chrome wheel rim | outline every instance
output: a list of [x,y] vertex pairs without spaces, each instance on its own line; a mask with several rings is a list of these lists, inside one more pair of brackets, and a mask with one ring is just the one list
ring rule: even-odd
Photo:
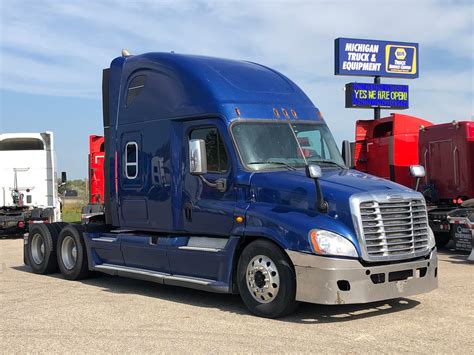
[[31,243],[31,255],[34,263],[38,265],[39,265],[43,262],[45,255],[45,247],[44,240],[41,234],[37,233],[38,234],[33,235]]
[[64,266],[69,270],[73,269],[76,264],[77,260],[77,248],[75,240],[70,236],[66,236],[63,241],[61,247],[61,258]]
[[268,303],[274,300],[279,291],[280,285],[279,273],[276,264],[269,257],[262,255],[258,255],[251,259],[247,267],[246,274],[246,284],[253,298],[260,303]]

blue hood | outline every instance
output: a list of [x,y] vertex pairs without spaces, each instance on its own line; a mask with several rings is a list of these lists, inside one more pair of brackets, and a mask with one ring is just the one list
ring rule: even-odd
[[[359,246],[353,224],[349,203],[350,196],[359,192],[391,190],[407,191],[407,188],[396,183],[354,170],[323,169],[323,176],[319,179],[325,199],[328,203],[328,214],[321,214],[315,210],[316,193],[314,180],[307,177],[303,170],[254,173],[249,180],[254,197],[254,201],[249,209],[249,224],[256,223],[261,226],[268,225],[273,229],[277,228],[286,234],[281,243],[283,247],[295,250],[305,250],[309,248],[305,241],[300,240],[302,236],[306,241],[307,232],[312,228],[319,228],[329,230],[342,235],[353,242],[359,250]],[[295,245],[295,240],[299,240],[298,245]]]
[[[316,199],[315,184],[314,180],[307,177],[304,171],[301,170],[297,171],[283,171],[260,173],[253,174],[250,182],[256,193],[259,201],[286,205],[313,210]],[[369,191],[392,190],[408,190],[406,187],[390,181],[354,170],[328,169],[324,169],[320,182],[324,196],[329,204],[329,214],[335,211],[335,203],[339,207],[348,206],[348,199],[352,194]]]

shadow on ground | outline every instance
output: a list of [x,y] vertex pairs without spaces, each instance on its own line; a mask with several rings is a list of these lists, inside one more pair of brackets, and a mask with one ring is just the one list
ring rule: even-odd
[[470,253],[466,251],[461,251],[453,249],[449,249],[445,248],[438,251],[439,258],[440,257],[444,257],[443,260],[451,263],[460,264],[471,264],[474,263],[468,260],[467,260],[469,256]]
[[[166,285],[157,284],[150,282],[98,274],[91,278],[79,281],[84,284],[100,288],[105,292],[110,292],[116,294],[134,294],[167,301],[191,305],[198,307],[218,309],[227,312],[238,314],[250,314],[238,295],[220,294]],[[352,305],[318,305],[302,303],[294,313],[284,318],[278,319],[278,321],[304,324],[319,323],[344,322],[356,319],[373,317],[407,310],[416,307],[420,302],[403,298],[366,304]],[[31,272],[29,268],[25,265],[13,267],[16,271]],[[38,275],[38,277],[51,277],[62,279],[61,273],[47,276]]]

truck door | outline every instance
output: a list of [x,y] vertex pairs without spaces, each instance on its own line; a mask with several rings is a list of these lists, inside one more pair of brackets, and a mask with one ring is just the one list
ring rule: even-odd
[[146,195],[142,189],[146,171],[145,166],[146,160],[144,156],[142,137],[141,132],[125,132],[121,134],[120,149],[122,156],[121,163],[118,169],[119,182],[120,190],[124,192],[120,196],[120,211],[119,216],[121,226],[134,227],[139,228],[148,224],[149,220],[147,206]]
[[[183,137],[183,190],[182,202],[183,206],[183,224],[186,231],[191,234],[217,235],[226,236],[230,234],[233,224],[236,195],[233,173],[234,166],[231,158],[235,154],[230,154],[233,150],[226,126],[219,119],[212,119],[188,122],[184,122]],[[219,179],[225,179],[226,185],[225,191],[220,191],[216,188],[210,186],[198,176],[191,175],[189,171],[189,151],[188,144],[190,139],[202,139],[206,142],[207,164],[208,173],[203,176],[206,181],[213,183]]]

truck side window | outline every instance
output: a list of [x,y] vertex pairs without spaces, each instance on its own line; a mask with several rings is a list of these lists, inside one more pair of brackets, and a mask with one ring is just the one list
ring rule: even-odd
[[202,128],[193,130],[190,135],[190,139],[204,139],[206,147],[207,167],[208,172],[212,172],[219,173],[226,172],[228,167],[228,160],[224,144],[216,128],[207,127],[209,128]]
[[0,151],[5,151],[26,150],[44,150],[44,146],[43,142],[39,139],[33,138],[8,138],[0,141]]
[[127,91],[126,107],[129,107],[133,102],[138,95],[142,92],[145,85],[146,80],[146,76],[144,75],[139,75],[132,79],[129,84]]
[[130,179],[134,179],[137,177],[138,173],[138,146],[136,142],[129,142],[126,144],[125,151],[125,173],[127,178]]
[[378,124],[374,129],[373,134],[373,138],[378,138],[389,137],[393,135],[393,122],[383,122],[385,123]]

